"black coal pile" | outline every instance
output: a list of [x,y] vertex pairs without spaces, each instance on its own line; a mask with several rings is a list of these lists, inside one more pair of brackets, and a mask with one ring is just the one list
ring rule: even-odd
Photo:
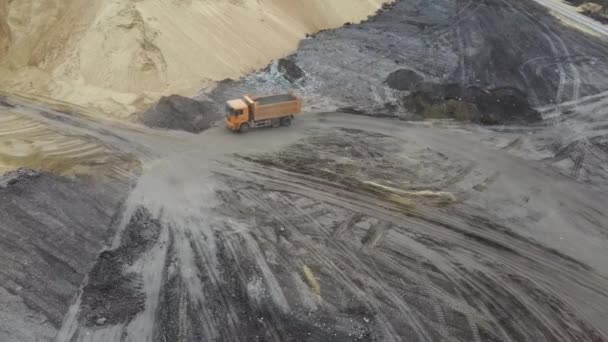
[[143,114],[143,120],[144,124],[150,127],[171,129],[174,130],[182,130],[194,133],[198,133],[209,128],[214,121],[218,118],[219,111],[212,102],[204,101],[199,101],[189,98],[177,95],[172,95],[167,97],[162,97],[156,104]]

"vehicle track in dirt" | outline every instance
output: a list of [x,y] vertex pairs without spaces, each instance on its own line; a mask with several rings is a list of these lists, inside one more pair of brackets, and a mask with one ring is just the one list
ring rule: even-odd
[[[61,113],[43,115],[40,122],[74,131],[75,136],[89,132],[92,139],[117,150],[126,149],[143,160],[143,174],[127,200],[110,247],[92,269],[114,269],[112,282],[92,274],[64,320],[57,341],[119,341],[129,337],[144,340],[292,340],[343,340],[570,341],[607,340],[603,322],[607,321],[606,216],[600,204],[607,202],[605,193],[547,167],[553,160],[530,160],[515,156],[534,136],[521,139],[520,134],[534,129],[480,130],[448,123],[442,127],[334,113],[308,114],[292,127],[234,135],[217,127],[198,135],[118,128],[106,138],[100,122],[89,125],[86,117],[63,121]],[[600,107],[603,96],[577,100],[577,110]],[[154,237],[146,246],[131,254],[134,228],[139,236]],[[127,313],[104,309],[115,297],[132,309]],[[601,167],[604,159],[596,159],[585,158],[587,164]],[[35,109],[25,107],[28,119],[35,119]],[[141,220],[142,209],[150,216]]]
[[[586,340],[596,338],[595,334],[575,336],[560,328],[573,314],[569,310],[587,311],[589,307],[578,302],[584,297],[590,299],[589,303],[608,299],[600,291],[582,292],[576,295],[576,301],[552,286],[558,282],[568,288],[583,288],[606,287],[605,277],[581,276],[591,270],[553,250],[548,250],[537,244],[517,236],[506,227],[496,229],[491,221],[468,213],[459,213],[457,209],[446,214],[428,207],[413,209],[396,206],[392,200],[388,203],[376,194],[370,198],[366,191],[356,188],[344,189],[344,184],[328,185],[327,179],[314,177],[302,177],[301,173],[290,168],[290,172],[241,165],[235,168],[244,171],[245,177],[244,187],[251,187],[253,183],[261,183],[263,192],[257,195],[248,193],[249,200],[257,199],[260,207],[283,224],[294,227],[286,217],[290,208],[281,209],[282,203],[296,202],[299,198],[286,201],[279,196],[263,196],[269,191],[299,195],[323,204],[330,203],[343,209],[348,208],[351,213],[362,213],[380,221],[374,226],[370,227],[356,239],[347,239],[346,247],[339,248],[334,240],[321,241],[330,238],[316,218],[310,225],[317,228],[310,239],[340,253],[315,261],[322,263],[329,259],[339,266],[349,262],[356,264],[346,272],[356,285],[357,279],[377,293],[379,287],[386,291],[380,297],[389,302],[396,299],[389,294],[399,289],[390,286],[366,283],[370,278],[387,280],[388,276],[377,270],[390,264],[390,260],[382,257],[382,252],[387,252],[387,236],[393,244],[393,252],[411,251],[412,247],[406,243],[400,246],[398,237],[405,236],[416,241],[429,240],[440,246],[449,246],[449,251],[468,252],[475,257],[465,262],[461,257],[451,260],[454,255],[445,256],[442,265],[449,264],[466,273],[470,267],[489,279],[481,286],[488,286],[483,291],[495,299],[503,289],[508,295],[500,305],[504,309],[518,302],[525,307],[522,312],[528,311],[536,320],[534,324],[536,328],[526,327],[514,317],[507,319],[513,326],[500,325],[491,327],[492,319],[488,319],[487,313],[493,312],[491,307],[461,310],[459,314],[478,317],[472,322],[481,333],[473,329],[458,338],[465,340],[475,340],[481,337],[501,340],[508,336],[517,340],[529,340],[544,335],[547,340]],[[412,321],[421,320],[408,329],[419,332],[415,339],[424,340],[438,331],[424,332],[424,322],[429,320],[439,326],[438,320],[446,320],[438,314],[433,318],[414,315]],[[471,298],[475,292],[470,289],[479,286],[480,279],[473,285],[459,278],[451,279],[451,285],[461,289],[461,295]],[[452,307],[455,300],[451,295],[438,298],[427,299],[427,305],[434,300],[440,300],[443,311]],[[601,307],[596,306],[589,318],[597,317],[596,325],[607,319]],[[551,298],[562,305],[562,312],[555,312],[555,307],[547,310],[542,302]],[[420,282],[432,289],[439,286],[428,286],[425,280],[414,276],[415,271],[411,271],[406,279],[415,283]],[[406,312],[398,311],[389,317],[412,317],[410,303]],[[564,263],[570,263],[573,272],[564,272]],[[489,332],[502,331],[504,336],[488,336]],[[418,255],[414,259],[436,265],[423,257]],[[394,273],[405,272],[401,265],[392,269]],[[329,269],[325,275],[333,274],[332,265],[323,265]],[[374,272],[356,274],[373,266]],[[378,260],[362,262],[368,257],[373,259],[377,251]],[[348,261],[335,259],[346,258],[350,255],[352,259]],[[371,240],[374,246],[385,246],[369,249]],[[391,334],[390,330],[384,332],[383,338]],[[527,330],[531,335],[518,335]],[[390,222],[390,230],[383,222]],[[400,325],[394,321],[393,328]],[[440,249],[439,255],[447,252]],[[486,270],[489,265],[494,271]]]
[[[140,290],[147,303],[136,317],[117,322],[109,317],[100,324],[89,324],[78,312],[79,301],[66,319],[59,340],[97,341],[118,340],[129,337],[150,340],[283,340],[506,341],[601,341],[606,339],[608,273],[602,231],[608,219],[600,207],[606,196],[537,163],[514,157],[505,149],[483,145],[465,132],[448,128],[431,128],[344,114],[310,114],[291,128],[253,132],[245,136],[233,135],[221,149],[187,149],[146,171],[127,202],[123,225],[142,206],[161,224],[156,244],[122,268],[125,275],[144,280]],[[182,143],[202,146],[231,133],[213,129]],[[524,211],[520,210],[523,196],[530,196]],[[500,208],[484,205],[485,200],[500,203]],[[122,246],[122,239],[115,239],[113,249]],[[244,151],[238,147],[245,140],[250,147]],[[480,191],[473,186],[485,182],[486,188]],[[564,238],[573,249],[559,243]]]

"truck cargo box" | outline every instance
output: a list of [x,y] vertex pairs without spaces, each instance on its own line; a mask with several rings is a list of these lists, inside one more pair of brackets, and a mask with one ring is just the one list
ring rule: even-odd
[[244,96],[251,110],[252,117],[254,121],[274,119],[297,114],[301,112],[302,106],[302,100],[298,96],[291,94],[282,94],[280,95],[276,95],[261,97]]

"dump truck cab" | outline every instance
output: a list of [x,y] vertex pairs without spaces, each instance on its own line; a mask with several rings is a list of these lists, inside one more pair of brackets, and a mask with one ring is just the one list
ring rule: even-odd
[[247,104],[241,99],[234,99],[236,100],[231,100],[226,103],[226,123],[229,128],[234,131],[238,131],[243,123],[249,123],[249,108]]

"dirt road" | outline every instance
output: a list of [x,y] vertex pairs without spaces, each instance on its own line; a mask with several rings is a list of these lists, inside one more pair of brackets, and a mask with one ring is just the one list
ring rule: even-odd
[[[143,172],[123,204],[110,245],[92,265],[81,291],[67,310],[63,323],[56,325],[58,341],[88,341],[307,340],[599,341],[606,340],[608,269],[606,245],[606,183],[581,182],[552,165],[553,159],[534,160],[546,147],[534,142],[554,135],[553,126],[531,133],[533,128],[487,129],[443,121],[414,123],[335,113],[308,113],[289,128],[235,135],[217,126],[198,135],[135,128],[69,115],[26,102],[13,101],[12,113],[85,138],[110,150],[125,151],[142,161]],[[586,171],[605,167],[604,159],[585,158]],[[53,322],[36,337],[53,335]],[[94,256],[94,248],[81,256],[82,260]]]
[[[437,127],[334,113],[307,115],[290,128],[235,135],[217,127],[198,135],[166,134],[166,138],[136,140],[139,133],[128,136],[139,145],[155,141],[149,149],[161,151],[155,161],[150,162],[126,201],[124,215],[111,247],[99,257],[82,292],[63,323],[57,341],[177,340],[307,340],[600,341],[606,339],[608,273],[605,228],[608,220],[601,204],[606,202],[606,192],[568,178],[542,163],[513,156],[500,141],[507,141],[518,134],[463,130],[460,126]],[[480,142],[489,136],[498,137],[494,145]]]

